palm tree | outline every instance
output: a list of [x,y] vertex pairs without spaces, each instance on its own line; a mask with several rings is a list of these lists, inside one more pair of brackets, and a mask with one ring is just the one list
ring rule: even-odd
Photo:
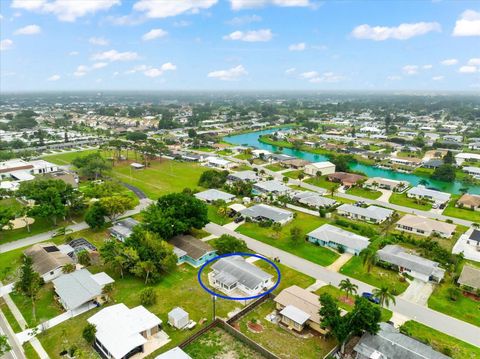
[[360,252],[360,256],[362,257],[362,261],[363,265],[367,268],[367,272],[370,273],[371,267],[375,264],[377,260],[376,251],[369,247],[366,248]]
[[62,268],[62,272],[65,274],[71,273],[75,271],[76,267],[75,264],[71,263],[66,263]]
[[347,299],[349,295],[355,295],[357,292],[358,286],[355,284],[351,282],[349,278],[345,278],[347,279],[343,279],[339,284],[339,288],[344,291],[346,292],[347,297]]
[[396,302],[395,297],[387,286],[383,286],[379,289],[375,288],[372,292],[375,299],[376,297],[379,301],[381,306],[385,306],[388,307],[391,303],[396,304]]

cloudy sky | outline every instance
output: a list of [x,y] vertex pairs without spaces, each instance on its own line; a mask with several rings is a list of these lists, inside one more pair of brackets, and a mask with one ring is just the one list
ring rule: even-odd
[[478,91],[480,87],[480,2],[456,0],[390,1],[237,0],[0,0],[0,91],[115,89],[119,90],[218,89],[334,90],[351,89],[386,90],[449,90]]

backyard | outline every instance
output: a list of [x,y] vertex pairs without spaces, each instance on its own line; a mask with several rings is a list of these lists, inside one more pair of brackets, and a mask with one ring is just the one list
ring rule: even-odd
[[[250,222],[244,224],[237,228],[238,232],[278,248],[299,256],[303,258],[323,266],[327,266],[335,261],[340,256],[335,252],[326,248],[317,246],[305,241],[306,234],[320,226],[328,222],[328,220],[323,218],[313,216],[299,212],[297,212],[294,220],[280,228],[280,231],[276,232],[272,227],[261,227],[258,223]],[[301,232],[301,238],[297,241],[292,241],[290,231],[293,227],[298,227]]]
[[305,180],[305,182],[310,184],[330,190],[335,187],[338,186],[338,183],[328,181],[326,176],[315,176],[317,177],[312,177]]
[[340,270],[341,273],[379,288],[386,285],[397,295],[403,293],[408,286],[408,282],[402,281],[402,277],[396,272],[373,265],[369,274],[362,262],[362,258],[358,256],[353,256]]
[[422,200],[418,200],[414,198],[411,198],[407,197],[406,193],[394,193],[390,196],[389,201],[390,203],[411,208],[421,210],[428,211],[432,208],[432,204],[427,201]]

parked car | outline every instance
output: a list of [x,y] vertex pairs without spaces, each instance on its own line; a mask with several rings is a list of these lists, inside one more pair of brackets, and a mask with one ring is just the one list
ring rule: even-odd
[[363,292],[362,295],[363,298],[365,298],[371,302],[376,304],[380,304],[380,300],[377,298],[371,293],[367,292]]
[[243,221],[245,219],[242,217],[237,217],[234,221],[235,223],[239,223]]

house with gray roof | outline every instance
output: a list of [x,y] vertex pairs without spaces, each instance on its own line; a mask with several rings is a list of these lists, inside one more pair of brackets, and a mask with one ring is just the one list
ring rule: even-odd
[[382,223],[391,217],[394,213],[394,211],[389,209],[372,205],[368,207],[362,207],[349,204],[343,204],[337,208],[338,215],[339,214],[349,218],[361,220],[367,222],[379,224]]
[[450,200],[451,194],[449,193],[434,190],[425,188],[425,186],[419,185],[412,188],[407,191],[407,197],[414,198],[423,199],[439,204],[444,204]]
[[87,269],[82,269],[68,274],[64,274],[52,281],[54,289],[59,301],[66,310],[73,310],[88,303],[101,302],[102,292],[105,285],[113,283],[113,279],[103,272],[95,274],[91,274]]
[[230,295],[235,291],[237,291],[248,296],[253,296],[259,294],[273,285],[272,280],[273,276],[257,267],[254,264],[246,262],[244,258],[240,256],[232,256],[219,259],[211,266],[212,272],[209,273],[209,282],[212,286],[221,290],[221,291]]
[[227,204],[235,199],[235,195],[233,195],[229,193],[215,189],[210,189],[194,194],[195,197],[207,203],[213,203],[217,201],[225,201]]
[[310,191],[299,191],[292,196],[293,200],[308,207],[317,209],[322,208],[326,208],[334,206],[337,202],[330,198],[325,197],[317,193]]
[[264,221],[268,220],[283,225],[287,223],[293,219],[293,212],[283,209],[263,204],[258,204],[251,207],[246,208],[240,211],[240,214],[244,217],[249,218],[255,221]]
[[174,252],[177,256],[177,264],[188,263],[194,267],[198,267],[202,265],[209,260],[216,256],[216,250],[207,243],[200,240],[190,235],[179,235],[172,238],[169,243],[174,246]]
[[398,245],[388,245],[377,252],[377,256],[380,261],[390,264],[398,269],[399,273],[405,273],[413,277],[426,282],[430,281],[439,283],[443,278],[445,274],[445,270],[439,267],[439,263],[408,252],[406,249]]
[[252,193],[256,195],[265,194],[271,194],[276,196],[285,195],[292,189],[281,182],[277,180],[271,180],[267,181],[258,182],[253,185]]
[[357,255],[370,244],[369,239],[351,232],[329,224],[325,224],[307,234],[307,237],[310,242],[322,246],[336,249],[343,248],[345,252]]
[[456,225],[432,219],[414,215],[406,214],[396,222],[396,229],[406,232],[412,233],[423,236],[427,237],[431,235],[437,235],[446,238],[452,237],[456,229]]
[[112,226],[109,230],[110,235],[114,237],[120,241],[123,242],[130,237],[130,236],[133,232],[133,228],[137,225],[141,223],[134,219],[129,217],[118,221]]
[[380,331],[376,334],[365,333],[354,347],[355,359],[449,359],[449,357],[435,350],[431,347],[423,343],[401,333],[393,326],[387,323],[380,323]]
[[476,290],[480,289],[480,269],[469,265],[464,265],[462,271],[458,280],[457,279],[458,284],[466,287],[471,288],[474,290]]
[[246,171],[242,171],[231,173],[227,176],[227,181],[231,183],[236,182],[248,182],[252,183],[256,182],[260,179],[259,178],[256,172],[251,170],[244,170]]

